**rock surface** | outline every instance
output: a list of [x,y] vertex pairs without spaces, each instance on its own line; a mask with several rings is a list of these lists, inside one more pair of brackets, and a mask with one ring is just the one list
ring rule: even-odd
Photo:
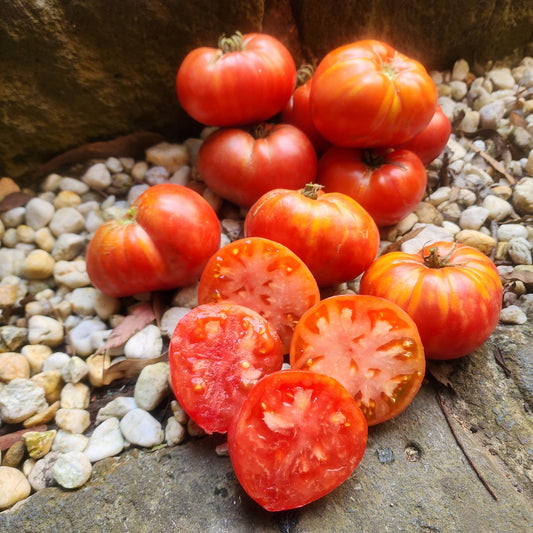
[[[90,532],[107,531],[133,531],[140,533],[157,531],[248,532],[316,532],[321,531],[379,533],[387,531],[438,532],[477,531],[506,533],[527,531],[533,520],[533,488],[531,467],[533,459],[533,423],[530,407],[533,403],[533,375],[531,369],[533,327],[526,325],[522,327],[499,326],[489,341],[471,355],[458,361],[433,363],[426,382],[410,407],[396,418],[370,429],[368,448],[360,465],[349,479],[329,495],[301,509],[277,513],[265,512],[242,491],[234,475],[229,458],[217,456],[215,449],[221,437],[206,437],[152,452],[132,450],[117,458],[109,458],[95,464],[91,481],[73,493],[54,487],[43,489],[18,505],[0,514],[0,531],[26,531],[29,523],[34,531],[77,530]],[[457,438],[498,500],[491,496],[469,464],[452,433],[437,397],[437,390]],[[500,350],[509,375],[493,356],[496,349]]]

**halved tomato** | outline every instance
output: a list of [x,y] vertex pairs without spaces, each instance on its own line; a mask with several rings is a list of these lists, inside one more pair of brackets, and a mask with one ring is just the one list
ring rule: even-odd
[[180,404],[194,421],[208,433],[227,431],[231,419],[255,384],[264,375],[280,369],[283,363],[283,352],[280,339],[273,327],[258,313],[246,307],[227,302],[201,305],[193,309],[178,322],[171,339],[169,350],[169,364],[173,389]]
[[209,260],[201,275],[198,290],[198,300],[199,304],[228,300],[253,309],[266,318],[274,327],[279,334],[286,352],[288,351],[294,328],[303,313],[320,300],[319,288],[310,270],[300,258],[286,246],[268,239],[257,237],[251,237],[237,240],[221,248]]
[[339,382],[325,375],[293,370],[276,372],[265,377],[254,387],[231,423],[228,433],[228,449],[237,478],[248,495],[267,510],[276,511],[300,507],[323,496],[345,481],[359,464],[365,452],[368,428],[365,418],[351,396]]
[[402,308],[383,298],[358,295],[341,295],[324,299],[304,314],[295,328],[290,350],[290,362],[293,369],[308,370],[328,375],[336,379],[346,387],[364,413],[369,425],[374,425],[396,416],[408,406],[420,388],[425,372],[425,360],[423,346],[415,323]]

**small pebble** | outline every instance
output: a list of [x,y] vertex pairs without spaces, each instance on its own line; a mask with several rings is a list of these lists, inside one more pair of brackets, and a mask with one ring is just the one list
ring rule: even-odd
[[108,403],[98,411],[96,418],[96,423],[98,424],[109,418],[116,418],[120,419],[129,411],[138,407],[133,397],[119,396]]
[[59,285],[64,285],[71,289],[90,285],[90,280],[87,273],[85,260],[79,259],[80,260],[68,261],[57,261],[54,268],[54,280]]
[[88,366],[86,361],[77,356],[71,356],[67,364],[61,368],[61,372],[63,380],[67,383],[71,383],[76,384],[85,378],[88,374]]
[[63,453],[66,453],[70,451],[84,451],[88,445],[89,439],[87,436],[77,433],[73,433],[60,429],[59,429],[52,445],[52,451]]
[[73,207],[61,207],[55,212],[53,217],[50,222],[49,227],[53,235],[56,237],[64,233],[79,233],[85,228],[85,220],[79,211]]
[[0,510],[6,509],[12,506],[16,503],[26,498],[30,495],[32,487],[24,474],[19,470],[15,468],[7,466],[0,466],[0,487],[3,487],[0,491]]
[[60,408],[56,414],[55,421],[59,428],[72,433],[83,433],[90,426],[90,413],[83,409],[66,409]]
[[90,462],[86,455],[82,452],[76,451],[70,451],[59,456],[53,466],[52,475],[55,481],[61,486],[68,489],[74,489],[82,486],[90,479],[92,472],[92,467]]
[[43,199],[34,196],[26,205],[25,220],[28,225],[35,230],[43,228],[49,224],[53,217],[55,210],[53,204]]
[[459,231],[455,236],[455,240],[460,243],[473,247],[485,254],[489,257],[496,245],[496,240],[491,236],[479,231],[468,229]]
[[515,186],[512,198],[513,205],[517,212],[523,215],[529,214],[533,214],[533,177],[524,177]]
[[164,440],[165,435],[161,425],[150,413],[140,408],[136,408],[126,413],[120,422],[120,429],[125,439],[131,444],[148,448],[161,444]]
[[28,359],[23,354],[15,352],[7,352],[3,353],[0,353],[0,380],[7,383],[14,379],[19,378],[29,379],[30,375],[30,365]]
[[108,457],[112,457],[120,453],[125,448],[125,441],[121,431],[119,418],[111,417],[105,420],[95,428],[84,451],[90,462],[95,462]]
[[23,276],[30,280],[35,279],[39,280],[49,278],[54,273],[55,261],[51,255],[44,250],[38,249],[30,252],[23,263],[21,272]]
[[519,306],[515,305],[511,305],[506,307],[501,310],[500,317],[501,322],[508,324],[523,324],[527,322],[527,315]]
[[61,454],[58,452],[50,452],[41,459],[37,460],[30,473],[27,478],[35,492],[54,485],[55,481],[53,477],[53,466]]
[[20,378],[16,378],[0,389],[0,417],[5,423],[16,424],[22,422],[37,412],[45,409],[48,405],[45,398],[45,390],[29,379]]
[[89,187],[96,190],[102,190],[111,185],[111,174],[109,170],[104,163],[96,163],[87,169],[85,173],[81,178],[84,183]]
[[90,389],[85,383],[66,383],[61,392],[60,401],[62,409],[88,409],[90,402]]
[[156,325],[150,324],[134,335],[126,342],[124,349],[125,356],[132,359],[148,359],[160,356],[163,345],[161,330]]
[[149,411],[154,409],[160,404],[163,399],[167,397],[170,391],[169,380],[170,375],[168,362],[160,362],[144,367],[138,376],[134,391],[134,398],[138,407]]
[[52,347],[57,346],[63,342],[64,338],[64,334],[63,325],[57,320],[51,317],[40,315],[36,315],[29,318],[28,323],[28,339],[31,344],[43,344]]
[[165,439],[166,443],[170,446],[174,446],[181,443],[186,439],[187,433],[185,427],[177,421],[174,417],[169,417],[165,429]]
[[58,401],[64,384],[60,370],[47,370],[31,376],[31,381],[40,387],[42,387],[45,393],[45,399],[48,404],[52,404]]
[[178,144],[172,144],[165,142],[163,142],[146,149],[146,160],[154,165],[165,167],[169,174],[173,173],[181,167],[189,163],[189,154],[187,149],[184,145]]
[[22,437],[25,443],[28,454],[34,459],[39,459],[47,455],[50,450],[57,431],[55,430],[51,430],[47,431],[43,431],[39,432],[35,431],[27,431]]

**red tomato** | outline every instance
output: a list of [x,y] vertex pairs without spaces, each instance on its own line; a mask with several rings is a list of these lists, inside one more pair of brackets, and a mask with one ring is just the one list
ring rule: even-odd
[[244,231],[246,237],[256,236],[268,238],[284,244],[299,256],[311,270],[319,286],[326,286],[351,280],[359,276],[376,257],[379,244],[379,232],[375,223],[368,213],[354,200],[346,195],[338,193],[325,194],[315,185],[310,184],[300,191],[283,189],[275,189],[262,196],[252,207],[245,218]]
[[280,112],[290,98],[296,84],[296,70],[293,58],[287,49],[279,40],[266,34],[252,33],[243,35],[238,32],[230,38],[221,37],[218,44],[219,48],[201,47],[192,51],[185,57],[178,70],[176,80],[177,96],[182,107],[192,118],[201,123],[213,126],[236,126],[260,122],[268,119]]
[[249,132],[241,129],[224,129],[216,131],[207,138],[201,146],[198,156],[198,169],[203,180],[209,188],[223,198],[242,206],[249,207],[263,194],[274,188],[298,189],[316,178],[317,166],[317,157],[313,146],[305,134],[294,126],[283,124],[265,124]]
[[307,65],[298,71],[298,78],[302,80],[301,84],[296,88],[293,94],[281,113],[281,119],[283,123],[291,124],[305,133],[313,144],[317,153],[321,154],[331,145],[317,130],[312,120],[311,115],[310,103],[309,99],[311,86],[311,78],[313,70],[311,66]]
[[385,299],[372,296],[350,295],[327,297],[305,313],[296,326],[290,349],[291,368],[326,374],[338,380],[351,394],[364,414],[369,425],[375,425],[396,416],[410,404],[421,386],[425,370],[424,352],[416,325],[406,312],[395,304]]
[[211,257],[201,276],[198,291],[198,300],[199,304],[224,300],[229,300],[255,310],[267,319],[276,329],[287,353],[295,324],[304,312],[320,300],[320,294],[317,284],[312,274],[302,260],[284,245],[264,238],[254,237],[237,240],[223,247]]
[[232,418],[252,388],[262,376],[281,369],[283,362],[283,352],[280,339],[273,327],[258,313],[246,307],[227,302],[201,305],[193,309],[178,322],[171,339],[169,350],[170,373],[174,392],[180,404],[194,421],[209,434],[216,432],[225,433]]
[[365,148],[380,146],[393,146],[406,141],[424,129],[431,120],[437,104],[437,91],[434,83],[423,66],[417,61],[400,53],[385,43],[374,40],[362,40],[338,48],[327,54],[318,66],[311,83],[310,103],[313,122],[320,133],[335,145]]
[[120,297],[142,292],[170,289],[188,285],[198,280],[207,261],[220,245],[220,225],[216,214],[207,201],[191,189],[175,184],[159,184],[148,189],[132,204],[124,220],[110,220],[97,229],[88,246],[86,253],[87,271],[91,281],[100,291],[111,296]]
[[228,445],[230,458],[239,482],[250,497],[270,512],[298,508],[323,496],[338,486],[349,477],[361,461],[365,451],[368,431],[365,418],[348,392],[335,379],[311,372],[291,371],[280,371],[264,377],[252,390],[234,419],[228,432]]
[[324,186],[326,192],[340,192],[352,197],[368,212],[380,227],[396,224],[414,210],[423,197],[427,182],[427,177],[425,167],[416,154],[407,150],[384,148],[372,150],[361,150],[354,148],[333,147],[326,152],[319,161],[317,181]]
[[424,165],[427,165],[441,154],[445,147],[449,139],[451,132],[451,124],[448,118],[443,112],[441,107],[437,106],[435,113],[428,126],[413,138],[397,147],[400,148],[410,150],[418,155]]
[[451,242],[438,242],[425,247],[416,254],[392,252],[379,257],[367,270],[363,276],[360,287],[361,293],[384,297],[394,302],[405,310],[417,324],[423,343],[427,358],[438,359],[454,359],[470,353],[486,341],[498,323],[502,304],[502,286],[497,269],[489,258],[475,248]]

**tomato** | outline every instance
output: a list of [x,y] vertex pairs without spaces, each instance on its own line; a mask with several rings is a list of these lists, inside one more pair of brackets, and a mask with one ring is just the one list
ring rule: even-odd
[[368,431],[365,418],[348,392],[335,379],[311,372],[293,371],[280,371],[264,377],[252,390],[232,422],[228,434],[228,447],[231,461],[239,482],[250,497],[270,512],[298,508],[323,496],[335,488],[348,478],[359,464],[365,452]]
[[207,261],[220,245],[220,225],[216,214],[206,200],[191,189],[175,184],[160,184],[147,189],[132,205],[124,219],[108,221],[96,230],[86,250],[87,271],[91,281],[100,291],[111,296],[120,297],[142,292],[170,289],[188,285],[198,280]]
[[351,280],[359,276],[374,259],[377,253],[379,244],[379,232],[375,223],[368,213],[354,200],[348,196],[338,193],[324,194],[317,185],[310,184],[301,190],[274,189],[262,196],[249,210],[245,219],[244,232],[246,237],[256,236],[268,238],[284,244],[299,256],[311,270],[319,286],[326,286]]
[[279,336],[271,325],[255,311],[239,305],[223,302],[200,305],[193,309],[178,322],[170,341],[169,354],[170,373],[174,392],[180,404],[194,421],[209,434],[216,432],[225,433],[231,420],[252,388],[262,376],[281,369],[283,362],[283,351]]
[[299,84],[288,102],[282,111],[281,116],[282,122],[296,126],[308,136],[318,154],[322,154],[331,145],[317,130],[312,120],[309,97],[310,97],[311,81],[313,70],[310,65],[306,65],[297,71]]
[[452,359],[467,355],[486,341],[498,323],[502,304],[502,286],[497,269],[489,258],[477,249],[457,243],[438,242],[427,246],[415,254],[393,252],[383,255],[370,265],[361,280],[360,293],[385,297],[400,306],[413,318],[419,330],[427,357],[433,359]]
[[441,154],[445,147],[449,139],[451,132],[451,125],[450,121],[443,111],[441,107],[437,106],[435,113],[429,124],[421,132],[411,139],[397,147],[407,149],[417,154],[420,158],[424,165],[427,165]]
[[380,227],[396,224],[414,210],[423,197],[427,182],[426,168],[416,154],[407,150],[388,148],[379,148],[372,150],[362,150],[354,148],[333,147],[326,152],[319,161],[317,181],[324,186],[326,192],[340,192],[352,197],[368,212]]
[[200,47],[187,54],[177,71],[176,82],[177,96],[182,107],[192,118],[203,124],[223,127],[244,125],[264,121],[279,113],[288,101],[295,87],[296,81],[296,69],[293,58],[287,48],[277,39],[269,35],[257,33],[242,34],[238,32],[230,38],[222,37],[218,43],[218,48],[208,47]]
[[369,425],[375,425],[396,416],[410,404],[421,386],[425,370],[425,360],[423,346],[415,323],[403,309],[386,299],[373,296],[351,295],[343,295],[326,298],[305,313],[296,326],[290,349],[291,368],[326,374],[338,380],[351,394],[364,414]]
[[317,170],[317,157],[313,146],[305,134],[294,126],[283,124],[264,124],[249,131],[232,128],[215,131],[202,143],[198,156],[198,167],[200,175],[207,186],[221,197],[241,206],[249,207],[263,194],[272,189],[280,187],[297,189],[303,187],[306,183],[315,179]]
[[251,237],[237,240],[221,248],[209,260],[201,276],[198,289],[198,300],[199,304],[228,300],[253,309],[261,314],[273,325],[280,336],[285,350],[287,353],[295,324],[304,312],[320,300],[320,294],[316,281],[306,265],[297,255],[285,246],[271,240],[258,237]]
[[381,146],[393,146],[406,141],[424,129],[432,119],[437,103],[437,92],[435,84],[421,63],[402,54],[387,44],[376,40],[362,40],[336,48],[327,54],[319,64],[311,82],[310,102],[312,119],[317,129],[324,137],[335,145],[363,148]]

